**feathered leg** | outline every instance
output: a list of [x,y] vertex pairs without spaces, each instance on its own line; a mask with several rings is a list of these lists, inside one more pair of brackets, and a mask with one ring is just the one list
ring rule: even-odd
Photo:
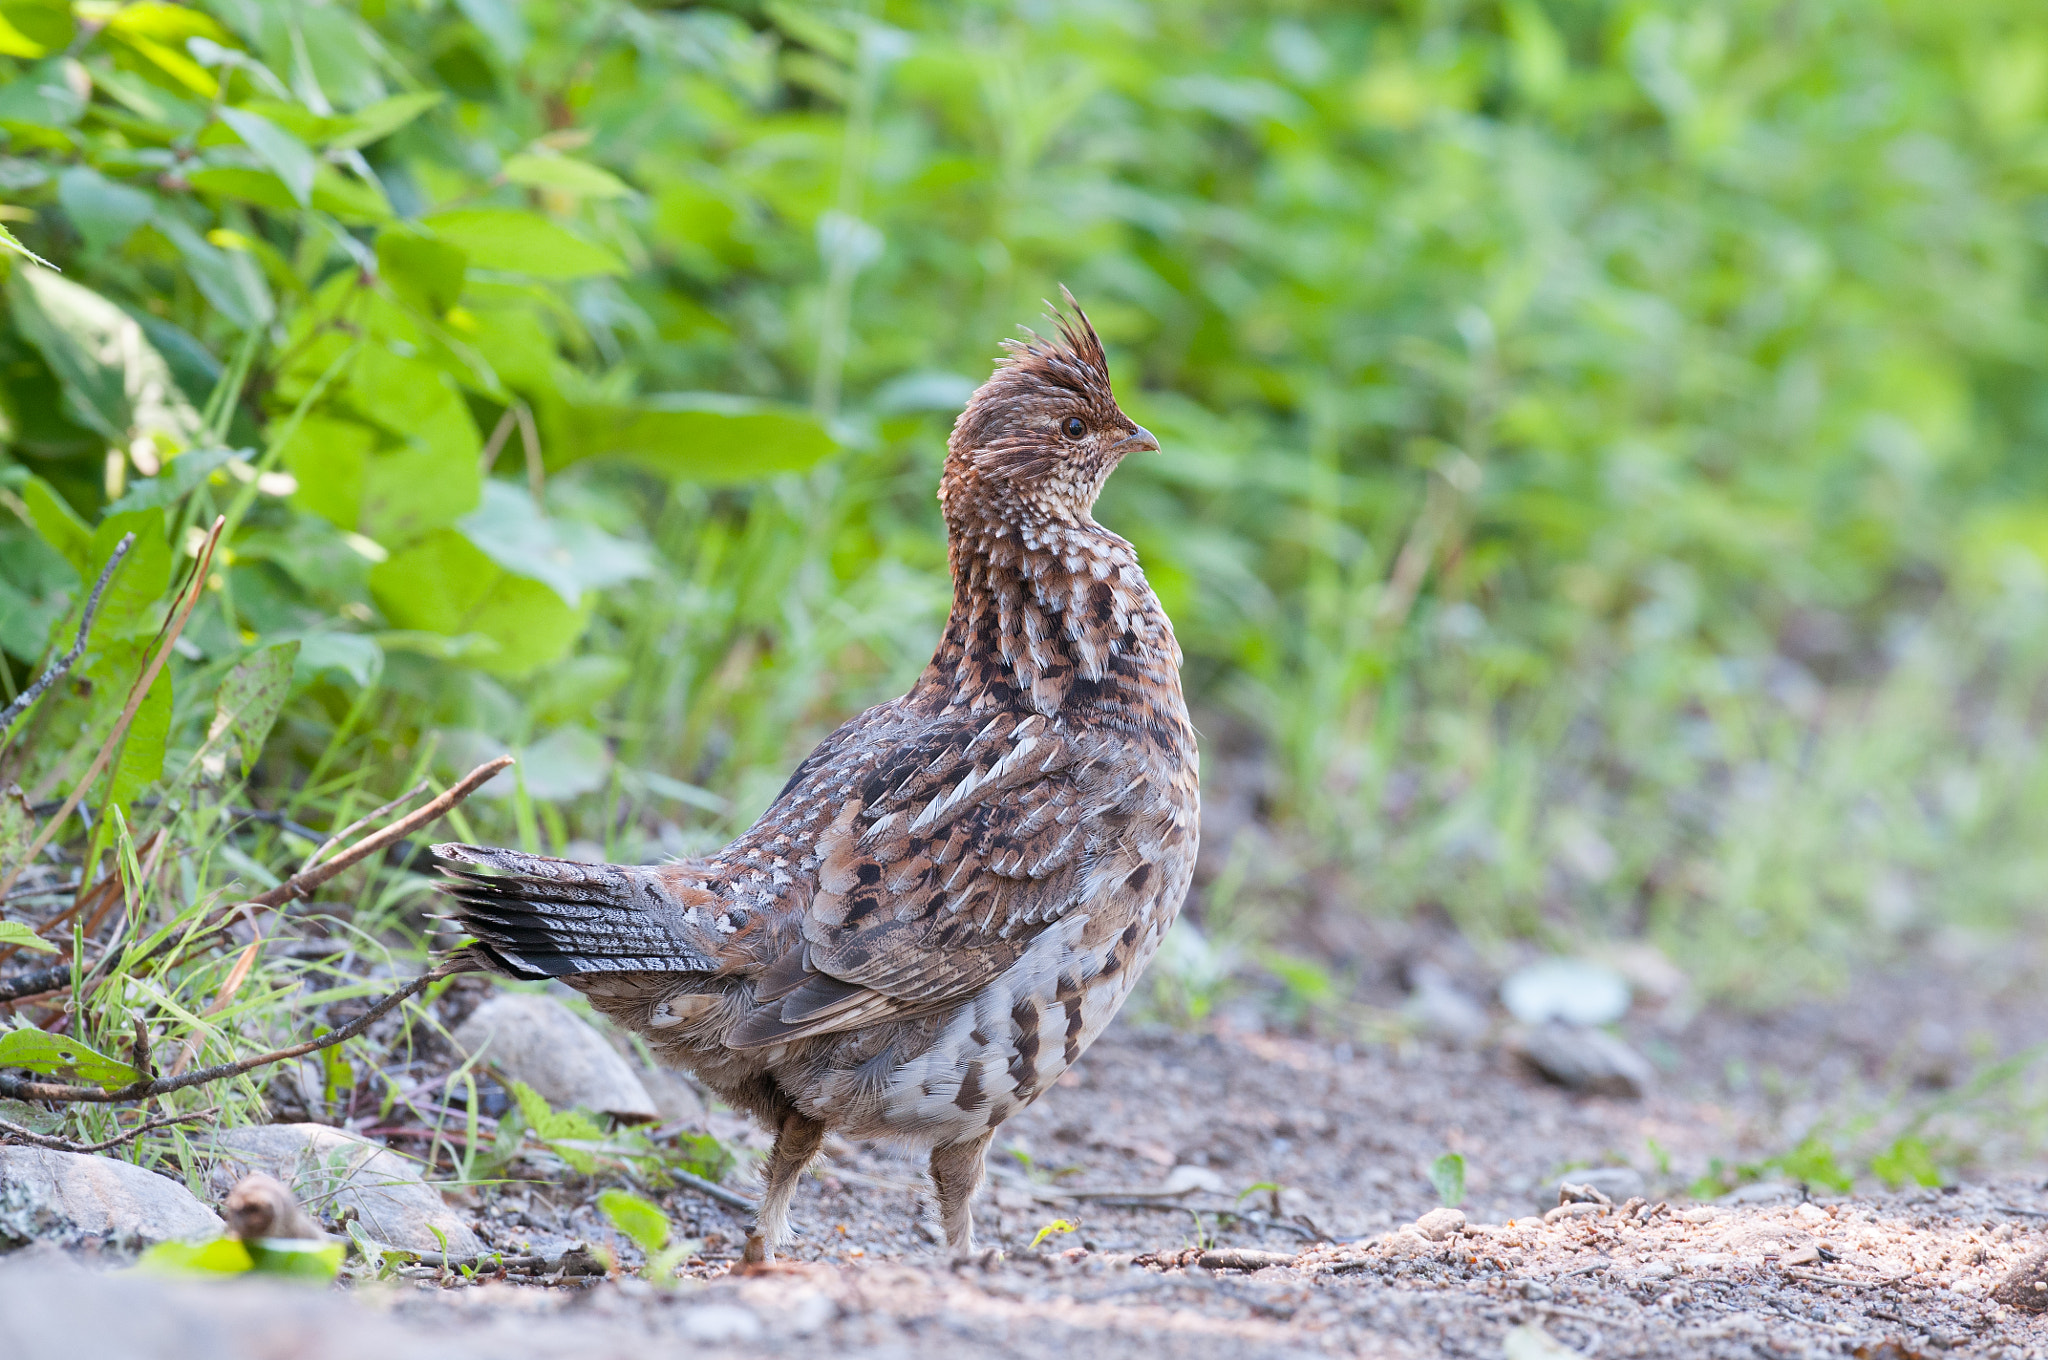
[[742,1262],[752,1264],[771,1264],[786,1234],[789,1209],[799,1177],[820,1151],[826,1131],[825,1125],[793,1111],[785,1115],[765,1168],[765,1186],[756,1217],[756,1224],[745,1245]]
[[993,1136],[991,1129],[972,1141],[933,1149],[930,1158],[930,1169],[949,1255],[956,1261],[972,1257],[975,1251],[970,1201],[983,1180],[986,1150]]

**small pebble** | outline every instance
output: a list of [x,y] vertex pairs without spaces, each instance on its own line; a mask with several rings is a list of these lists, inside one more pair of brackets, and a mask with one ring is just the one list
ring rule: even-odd
[[1424,1214],[1411,1225],[1413,1230],[1431,1241],[1444,1241],[1456,1236],[1466,1228],[1466,1215],[1456,1208],[1440,1207]]

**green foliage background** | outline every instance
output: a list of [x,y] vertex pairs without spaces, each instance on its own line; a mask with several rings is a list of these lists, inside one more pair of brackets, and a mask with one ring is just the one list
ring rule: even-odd
[[468,809],[471,834],[641,858],[706,847],[751,820],[813,740],[862,705],[898,692],[927,656],[949,597],[934,488],[947,424],[1010,330],[1065,282],[1107,338],[1124,404],[1166,447],[1118,473],[1098,515],[1137,544],[1185,644],[1215,807],[1202,922],[1218,938],[1285,929],[1282,911],[1440,911],[1477,938],[1649,933],[1707,987],[1756,995],[1829,978],[1862,950],[1943,928],[2006,929],[2043,902],[2041,697],[2048,604],[2048,341],[2041,310],[2048,229],[2048,17],[2023,2],[1519,0],[1496,3],[633,5],[610,0],[0,1],[0,191],[11,236],[0,357],[0,638],[10,695],[70,642],[83,591],[124,531],[140,536],[78,674],[13,731],[0,772],[45,804],[83,774],[140,667],[197,530],[226,515],[225,553],[172,665],[89,804],[145,829],[207,734],[221,677],[258,650],[296,641],[291,690],[246,797],[317,825],[510,747],[522,774]]

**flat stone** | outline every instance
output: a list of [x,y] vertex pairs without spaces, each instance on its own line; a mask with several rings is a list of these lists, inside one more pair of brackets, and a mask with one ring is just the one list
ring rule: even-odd
[[1433,965],[1421,964],[1410,971],[1411,993],[1402,1011],[1421,1031],[1455,1046],[1469,1047],[1478,1045],[1490,1031],[1491,1023],[1484,1005],[1457,987],[1445,971]]
[[318,1124],[273,1124],[228,1130],[216,1135],[215,1144],[222,1157],[222,1169],[232,1181],[260,1170],[289,1186],[300,1203],[312,1206],[331,1222],[353,1207],[366,1235],[382,1245],[420,1251],[443,1251],[434,1229],[446,1236],[446,1252],[457,1257],[476,1255],[485,1248],[466,1222],[456,1215],[436,1188],[426,1182],[415,1164],[380,1145],[350,1133]]
[[1640,1098],[1655,1082],[1655,1073],[1649,1061],[1620,1039],[1600,1029],[1552,1023],[1539,1025],[1525,1031],[1515,1046],[1520,1056],[1546,1078],[1576,1092]]
[[480,1058],[508,1079],[525,1083],[557,1109],[578,1107],[640,1123],[661,1117],[657,1104],[632,1066],[598,1031],[554,998],[530,993],[501,993],[484,1002],[455,1031],[452,1038],[465,1056]]
[[223,1231],[223,1221],[181,1184],[116,1158],[19,1146],[0,1147],[0,1251],[40,1240],[70,1247],[91,1242],[125,1253],[168,1240],[213,1236]]

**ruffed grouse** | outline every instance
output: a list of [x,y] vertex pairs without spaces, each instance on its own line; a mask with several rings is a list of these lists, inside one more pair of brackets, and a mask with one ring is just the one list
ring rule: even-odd
[[1016,340],[954,425],[940,487],[955,595],[936,654],[907,695],[856,716],[814,750],[754,826],[720,853],[643,868],[580,863],[463,844],[441,845],[462,926],[476,937],[456,963],[526,979],[561,978],[732,1105],[758,1115],[776,1136],[747,1260],[771,1260],[783,1237],[795,1183],[829,1132],[925,1145],[948,1248],[957,1258],[974,1250],[969,1206],[995,1128],[1050,1087],[1108,1024],[1181,907],[1198,847],[1196,741],[1179,684],[1180,647],[1130,545],[1091,517],[1098,492],[1125,454],[1159,447],[1114,401],[1100,341],[1078,307],[1058,318],[1061,338]]

